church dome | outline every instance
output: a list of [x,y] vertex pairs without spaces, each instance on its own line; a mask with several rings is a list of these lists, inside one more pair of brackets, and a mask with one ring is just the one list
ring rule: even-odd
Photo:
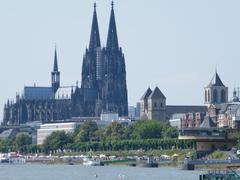
[[239,102],[239,98],[237,97],[233,97],[232,101],[235,102]]

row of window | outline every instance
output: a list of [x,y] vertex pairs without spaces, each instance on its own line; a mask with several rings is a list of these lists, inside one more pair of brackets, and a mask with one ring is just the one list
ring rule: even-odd
[[[217,91],[219,90],[214,89],[213,94],[213,95],[211,98],[210,90],[206,90],[205,93],[205,102],[219,102],[221,103],[226,102],[226,93],[224,89],[219,92]],[[220,93],[220,100],[219,98],[219,94],[217,93]]]

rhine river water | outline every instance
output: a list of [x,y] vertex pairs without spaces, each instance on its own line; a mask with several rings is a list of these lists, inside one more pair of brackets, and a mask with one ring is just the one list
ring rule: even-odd
[[145,168],[122,166],[114,166],[92,167],[87,167],[79,165],[0,165],[0,180],[116,180],[120,179],[133,180],[199,180],[199,175],[205,173],[200,171],[185,171],[174,168],[167,167],[151,168]]

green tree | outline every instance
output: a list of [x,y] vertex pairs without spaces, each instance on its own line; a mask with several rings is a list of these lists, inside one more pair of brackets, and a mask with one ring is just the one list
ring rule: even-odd
[[13,140],[8,139],[6,140],[0,139],[0,152],[5,153],[12,150],[13,148]]
[[95,132],[95,139],[98,141],[104,141],[105,137],[104,138],[104,133],[105,129],[103,128],[98,130]]
[[134,126],[131,125],[127,126],[125,129],[124,127],[124,131],[123,138],[126,139],[131,139],[131,138],[133,131],[133,127]]
[[32,143],[32,139],[29,135],[25,134],[21,134],[17,136],[15,142],[16,147],[18,151],[22,151],[21,150],[24,146],[31,145]]
[[137,139],[147,139],[158,138],[162,138],[163,136],[163,130],[165,126],[165,125],[159,122],[160,121],[152,120],[142,120],[132,125],[133,127],[132,138]]
[[75,142],[86,142],[94,140],[96,140],[96,133],[98,129],[98,127],[95,121],[86,121],[80,128],[79,132],[77,134],[74,138]]
[[164,137],[167,138],[177,138],[178,136],[178,129],[174,127],[169,126],[165,128],[164,131]]
[[124,135],[125,129],[122,125],[123,124],[121,124],[116,121],[113,122],[106,127],[104,131],[104,138],[107,140],[119,140],[124,139]]
[[63,152],[64,149],[67,144],[72,143],[72,139],[70,134],[66,134],[65,131],[56,131],[54,132],[44,140],[43,147],[44,151],[46,152],[60,150]]

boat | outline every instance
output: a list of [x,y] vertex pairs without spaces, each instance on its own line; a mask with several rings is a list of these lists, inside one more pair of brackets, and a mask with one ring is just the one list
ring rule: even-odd
[[88,157],[85,157],[83,160],[83,165],[86,166],[103,166],[103,165],[100,160]]
[[151,156],[147,158],[146,162],[143,162],[139,164],[140,167],[153,168],[158,168],[159,164],[155,161],[153,156]]
[[0,164],[5,163],[10,163],[10,160],[8,156],[6,155],[8,154],[0,154]]
[[136,167],[138,165],[135,163],[129,163],[128,165],[131,167]]
[[26,162],[25,158],[20,155],[16,153],[10,152],[12,153],[4,154],[0,153],[0,164],[25,164]]

